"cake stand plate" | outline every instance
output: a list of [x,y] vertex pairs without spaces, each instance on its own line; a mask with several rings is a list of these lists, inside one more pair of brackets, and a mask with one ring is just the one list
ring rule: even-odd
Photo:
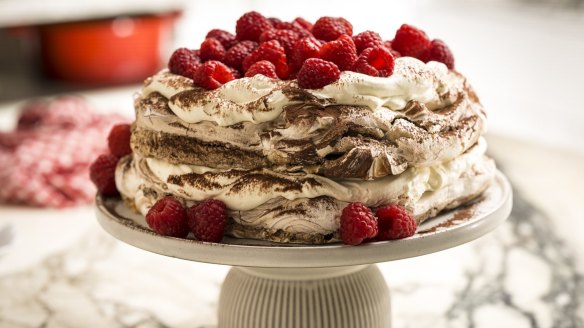
[[483,194],[472,202],[442,214],[420,225],[415,235],[406,239],[368,243],[357,246],[349,246],[338,243],[323,245],[291,245],[225,237],[222,243],[211,243],[194,240],[160,236],[149,230],[143,217],[134,213],[118,198],[96,198],[97,218],[103,228],[117,239],[142,249],[163,255],[194,261],[221,264],[234,266],[227,275],[222,288],[219,303],[219,327],[239,328],[298,327],[390,327],[390,304],[389,289],[377,267],[371,264],[424,255],[456,246],[473,240],[493,230],[508,217],[512,206],[512,191],[509,183],[503,174],[497,171],[494,181]]

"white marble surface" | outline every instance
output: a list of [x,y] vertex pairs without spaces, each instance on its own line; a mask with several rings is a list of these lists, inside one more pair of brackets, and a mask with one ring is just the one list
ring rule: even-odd
[[[584,327],[584,287],[582,283],[584,256],[580,234],[584,210],[581,200],[584,157],[491,136],[489,140],[492,153],[515,186],[515,205],[510,219],[493,233],[471,243],[441,252],[412,259],[378,264],[392,291],[394,327]],[[97,224],[91,208],[80,208],[60,213],[18,208],[0,207],[0,327],[214,327],[216,323],[215,313],[220,285],[229,267],[184,261],[149,253],[124,244],[107,235]],[[553,178],[547,171],[554,167]]]

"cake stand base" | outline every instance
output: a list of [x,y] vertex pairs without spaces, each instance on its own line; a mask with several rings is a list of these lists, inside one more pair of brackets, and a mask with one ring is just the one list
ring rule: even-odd
[[287,328],[303,327],[334,328],[355,327],[386,328],[391,326],[390,296],[388,286],[376,265],[361,265],[357,266],[318,268],[279,268],[233,267],[226,277],[220,294],[218,320],[218,328],[270,328],[274,327]]

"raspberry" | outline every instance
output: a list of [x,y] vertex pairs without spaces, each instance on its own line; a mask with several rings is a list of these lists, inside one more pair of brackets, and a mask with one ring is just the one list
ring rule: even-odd
[[425,32],[415,27],[405,24],[403,24],[397,31],[394,39],[391,44],[392,48],[399,52],[403,56],[409,56],[417,58],[430,46],[430,41],[428,37]]
[[192,78],[197,67],[200,65],[201,61],[197,55],[195,51],[185,48],[179,48],[174,51],[169,60],[168,67],[171,73],[181,75],[190,78]]
[[274,17],[271,17],[267,18],[270,23],[271,23],[273,27],[277,28],[276,25],[277,24],[282,23],[282,21],[278,18]]
[[431,43],[430,47],[424,51],[420,57],[423,62],[436,61],[444,63],[449,69],[454,69],[454,58],[452,53],[447,45],[443,41],[438,39],[434,39]]
[[379,233],[377,237],[378,240],[388,240],[405,238],[411,236],[416,232],[417,224],[411,213],[410,213],[403,207],[396,205],[391,205],[382,207],[377,210],[378,224]]
[[235,79],[232,69],[226,66],[222,63],[218,61],[211,60],[204,63],[199,66],[196,70],[193,79],[195,84],[208,90],[213,90],[218,88],[222,85],[234,79]]
[[186,211],[180,202],[175,198],[171,196],[167,196],[159,200],[151,207],[145,217],[149,227],[157,233],[161,235],[182,238],[188,237],[189,229],[187,219]]
[[351,36],[352,34],[352,26],[350,22],[343,18],[339,17],[322,17],[317,20],[313,26],[312,31],[313,35],[318,39],[321,39],[325,41],[330,41],[335,40],[344,34]]
[[130,146],[131,128],[130,124],[118,124],[113,126],[109,133],[108,138],[108,145],[110,152],[117,157],[121,157],[129,154],[133,151]]
[[242,77],[242,73],[238,70],[234,68],[230,67],[229,67],[234,78],[234,79],[238,79]]
[[279,30],[277,29],[274,29],[263,32],[260,37],[260,43],[266,42],[272,40],[276,40],[282,45],[285,50],[285,52],[288,56],[290,54],[295,42],[300,38],[300,35],[296,32],[292,30],[284,29]]
[[206,39],[213,38],[218,40],[223,46],[226,50],[227,50],[237,43],[237,41],[234,35],[227,31],[219,29],[211,29],[207,34],[205,38]]
[[246,77],[252,77],[256,75],[257,74],[261,74],[268,77],[275,79],[278,79],[275,66],[270,62],[266,60],[262,60],[255,63],[246,71],[245,76]]
[[383,44],[383,46],[387,48],[391,52],[395,59],[401,57],[401,54],[397,51],[393,49],[392,45],[392,41],[384,41]]
[[205,61],[212,60],[223,61],[224,57],[225,57],[226,51],[224,47],[219,40],[213,38],[209,38],[202,42],[200,49],[200,56],[201,60]]
[[236,23],[236,38],[239,40],[244,40],[259,41],[260,34],[265,31],[273,28],[271,22],[265,17],[259,13],[254,11],[252,11],[245,14],[238,19]]
[[251,41],[241,41],[229,49],[226,54],[224,59],[224,63],[240,71],[243,71],[242,65],[243,61],[254,49],[258,47],[258,43]]
[[356,47],[358,55],[367,48],[378,46],[383,46],[383,41],[379,34],[375,32],[371,31],[366,31],[356,35],[352,37]]
[[294,19],[292,23],[295,23],[299,25],[308,31],[311,32],[313,28],[313,24],[301,17],[298,17]]
[[102,154],[92,163],[89,169],[90,173],[90,179],[95,185],[99,193],[105,196],[113,196],[118,194],[115,182],[115,171],[119,158],[112,154]]
[[389,50],[382,46],[378,46],[376,47],[371,47],[364,50],[359,57],[354,67],[354,71],[372,76],[386,77],[392,75],[394,67],[394,58]]
[[275,65],[277,74],[279,78],[284,79],[288,78],[289,72],[289,68],[288,68],[285,50],[280,44],[277,40],[272,40],[262,43],[249,55],[244,59],[243,64],[243,70],[246,72],[253,63],[263,60],[266,60],[271,62]]
[[321,45],[319,41],[312,37],[307,37],[299,40],[295,43],[292,49],[290,59],[289,57],[290,69],[293,72],[297,72],[302,66],[305,60],[309,58],[318,58]]
[[323,87],[338,80],[340,76],[340,70],[334,63],[317,58],[309,58],[304,63],[298,74],[297,81],[298,79],[298,84],[301,88],[310,89],[318,89]]
[[340,235],[341,239],[345,244],[352,245],[360,245],[364,240],[374,238],[378,232],[377,221],[370,209],[363,204],[358,202],[351,203],[344,208],[340,220]]
[[223,237],[225,229],[228,223],[228,217],[225,204],[222,201],[213,199],[208,199],[197,205],[190,207],[187,211],[188,226],[194,234],[197,239],[208,242],[220,242]]
[[352,39],[349,35],[344,34],[340,36],[337,40],[328,42],[323,45],[320,50],[319,54],[319,58],[335,63],[341,71],[351,70],[358,58],[358,57],[355,45]]
[[293,22],[281,22],[274,24],[274,28],[280,30],[291,30],[297,33],[298,33],[299,37],[305,37],[312,36],[312,34],[302,26],[300,24]]

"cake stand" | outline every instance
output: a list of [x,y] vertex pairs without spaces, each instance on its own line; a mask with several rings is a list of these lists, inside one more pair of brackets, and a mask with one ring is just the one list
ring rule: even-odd
[[368,243],[357,246],[348,246],[340,244],[318,245],[288,245],[225,237],[222,243],[210,243],[187,239],[182,239],[157,235],[147,228],[144,218],[131,212],[119,198],[96,198],[97,216],[99,222],[106,231],[118,239],[139,248],[163,255],[194,261],[228,265],[233,266],[224,281],[219,298],[218,317],[218,328],[281,328],[304,327],[335,328],[349,327],[386,328],[391,326],[389,288],[375,263],[408,258],[423,255],[453,247],[473,240],[493,230],[508,217],[512,206],[512,191],[508,180],[498,171],[492,184],[482,195],[470,203],[445,213],[420,225],[415,236],[399,240]]

